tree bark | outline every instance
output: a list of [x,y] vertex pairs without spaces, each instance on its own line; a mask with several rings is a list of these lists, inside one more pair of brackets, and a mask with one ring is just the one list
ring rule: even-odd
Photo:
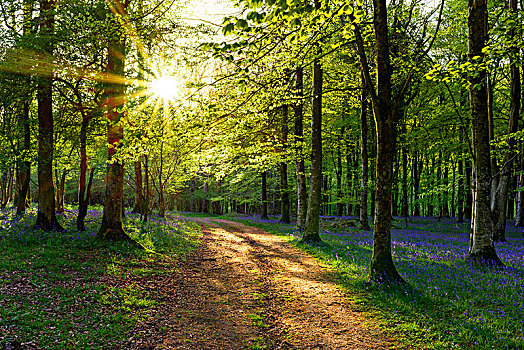
[[143,219],[144,223],[148,221],[148,217],[150,205],[151,195],[150,197],[150,192],[149,169],[149,158],[147,154],[145,154],[144,157],[144,166],[145,174],[144,178],[146,187],[145,200],[145,209]]
[[369,230],[368,213],[367,200],[368,202],[368,162],[367,142],[368,136],[367,111],[368,109],[368,96],[365,84],[364,77],[362,77],[362,83],[363,87],[361,93],[360,127],[361,131],[361,146],[360,150],[361,160],[361,178],[360,201],[359,222],[361,230]]
[[[52,90],[53,78],[45,77],[41,77],[39,81],[37,90],[39,131],[38,140],[38,209],[36,223],[35,227],[48,231],[55,230],[60,231],[64,230],[56,218],[55,197],[53,182],[53,165],[54,135],[53,137],[54,124],[52,104],[53,100],[52,95]],[[54,31],[54,18],[55,0],[40,0],[40,33],[44,36],[52,35]],[[43,38],[48,42],[45,45],[45,52],[52,55],[54,48],[50,38]]]
[[[524,227],[524,192],[520,190],[516,195],[517,200],[516,203],[516,207],[515,226],[520,227]],[[524,157],[522,151],[518,156],[518,169],[519,171],[517,175],[517,188],[521,188],[524,187]]]
[[[164,191],[163,170],[164,161],[163,154],[163,148],[164,144],[162,140],[160,147],[160,163],[158,169],[158,215],[161,217],[165,217],[165,195]],[[209,211],[209,202],[208,200],[208,213]],[[163,131],[162,133],[162,139],[163,137]]]
[[203,191],[204,197],[203,201],[203,205],[202,212],[207,213],[209,213],[209,198],[208,200],[209,187],[207,179],[207,175],[204,180]]
[[[287,164],[285,159],[280,162],[280,192],[281,214],[280,222],[286,223],[290,224],[290,206],[288,186],[288,178]],[[282,143],[282,151],[286,151],[285,150],[287,146],[289,127],[288,126],[288,105],[284,105],[282,108],[281,131]]]
[[[308,242],[322,242],[319,233],[320,215],[322,196],[322,102],[322,89],[323,75],[321,63],[319,57],[313,61],[313,67],[312,110],[311,133],[311,173],[307,211],[305,223],[305,228],[302,240]],[[320,10],[320,0],[315,0],[315,7]],[[318,52],[319,55],[321,50],[319,47]]]
[[67,170],[65,169],[63,170],[59,181],[58,178],[59,178],[57,169],[55,167],[55,173],[57,180],[56,204],[56,212],[59,213],[63,213],[65,208],[64,207],[64,200],[66,187],[65,179],[66,181]]
[[[508,140],[508,149],[505,154],[498,177],[499,179],[495,194],[495,202],[492,210],[494,214],[494,242],[506,242],[505,234],[506,226],[506,211],[509,185],[516,151],[516,141],[511,135]],[[514,46],[509,51],[509,59],[511,78],[511,99],[507,133],[509,135],[518,131],[518,122],[521,105],[521,89],[519,61],[519,51],[518,47]],[[510,0],[510,13],[515,17],[518,10],[518,4],[517,0]],[[515,28],[511,27],[508,34],[511,40],[515,40],[516,33]]]
[[136,213],[143,214],[145,209],[145,204],[143,190],[143,182],[141,162],[140,159],[134,163],[135,179],[135,195],[134,206],[131,212]]
[[414,152],[412,162],[412,170],[414,179],[413,180],[414,200],[413,205],[414,209],[413,210],[413,216],[420,216],[420,176],[422,168],[423,163],[422,159],[419,160],[418,152]]
[[267,172],[263,171],[261,175],[262,179],[261,183],[262,189],[261,188],[262,196],[262,210],[261,219],[269,219],[268,216],[268,212],[267,191]]
[[303,100],[302,102],[303,94],[303,68],[299,67],[296,71],[296,84],[295,86],[297,102],[294,111],[294,127],[296,146],[296,156],[297,154],[296,167],[297,195],[297,220],[296,224],[300,231],[304,228],[307,210],[307,191],[306,184],[305,167],[303,155]]
[[[469,79],[470,85],[469,92],[473,151],[474,161],[474,182],[473,215],[471,241],[467,259],[481,264],[496,265],[503,265],[494,248],[492,231],[493,227],[492,223],[490,205],[491,169],[488,110],[487,106],[486,73],[485,69],[478,69],[475,75],[470,75]],[[488,21],[486,0],[468,0],[468,53],[472,61],[474,57],[485,58],[482,50],[485,46],[488,33],[487,25]]]
[[[28,197],[30,185],[31,163],[28,159],[25,159],[20,162],[18,176],[19,184],[19,188],[16,206],[16,215],[20,215],[24,214],[26,209],[29,205],[28,201]],[[24,134],[24,145],[23,152],[24,158],[28,158],[31,146],[30,139],[29,101],[23,101],[23,110],[21,122],[23,124]]]
[[[341,215],[342,217],[344,209],[344,205],[342,202],[342,159],[340,143],[337,146],[337,161],[336,174],[337,196],[336,215],[340,217]],[[342,128],[342,135],[344,134],[344,130]]]
[[463,180],[464,172],[464,159],[459,159],[458,164],[458,180],[457,203],[457,217],[456,221],[460,223],[460,222],[464,222],[463,204],[464,202],[464,178]]
[[[391,77],[391,71],[389,51],[387,8],[386,0],[373,0],[377,81],[376,93],[373,99],[373,110],[375,118],[377,139],[376,180],[375,210],[373,240],[373,253],[370,266],[370,280],[376,282],[383,282],[387,281],[404,283],[393,262],[391,250],[391,220],[392,178],[396,144],[396,117],[393,112]],[[368,88],[372,83],[366,77]]]
[[[28,160],[31,146],[30,117],[30,105],[32,94],[28,91],[28,96],[23,102],[23,109],[21,121],[20,121],[23,126],[23,135],[24,140],[23,145],[23,152],[22,152],[24,159],[20,162],[19,167],[18,179],[20,187],[19,188],[16,206],[16,215],[20,215],[24,214],[26,209],[30,204],[29,192],[30,192],[31,163],[29,159]],[[23,33],[25,36],[32,33],[32,18],[33,2],[28,0],[23,0],[23,7],[24,20],[23,25]],[[25,78],[28,87],[30,86],[31,78]]]
[[[123,127],[120,122],[125,116],[123,111],[120,110],[125,103],[125,86],[118,83],[110,83],[105,88],[105,105],[106,109],[105,116],[108,122],[107,136],[108,150],[108,157],[106,177],[106,196],[101,226],[98,232],[98,238],[117,240],[132,240],[123,229],[122,217],[123,207],[124,167],[123,161],[116,156],[124,135]],[[113,74],[120,76],[124,76],[125,53],[125,41],[122,33],[115,33],[113,42],[109,43],[108,50],[108,55],[107,72]],[[121,10],[126,11],[127,2],[123,2]]]
[[[405,218],[407,223],[407,217],[409,216],[408,199],[407,172],[408,174],[408,158],[406,146],[403,144],[401,149],[402,153],[402,188],[401,211],[401,216]],[[404,128],[404,134],[406,131],[404,126]]]

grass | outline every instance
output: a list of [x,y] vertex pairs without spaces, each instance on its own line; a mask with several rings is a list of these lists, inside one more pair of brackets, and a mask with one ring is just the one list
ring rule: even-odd
[[[398,348],[415,349],[524,349],[524,236],[522,230],[508,224],[507,231],[508,242],[496,246],[499,255],[507,267],[495,270],[481,268],[464,262],[469,242],[469,222],[458,224],[452,219],[411,218],[407,229],[402,220],[396,221],[392,234],[393,259],[401,275],[408,281],[409,285],[403,287],[374,285],[367,282],[367,274],[372,252],[372,232],[359,230],[353,227],[322,230],[321,234],[324,244],[316,245],[304,245],[299,242],[299,235],[294,226],[279,223],[277,217],[266,220],[251,216],[242,216],[235,219],[285,237],[298,247],[312,254],[324,263],[330,265],[339,283],[346,289],[356,308],[368,317],[369,326],[382,328],[395,340]],[[326,228],[331,228],[331,218],[325,218]]]
[[140,285],[139,279],[174,273],[173,261],[183,259],[185,254],[198,247],[201,234],[199,227],[193,223],[171,215],[163,219],[152,216],[147,224],[143,224],[136,215],[128,214],[125,220],[125,229],[135,239],[156,253],[147,252],[121,242],[103,241],[95,238],[102,214],[98,211],[90,211],[86,220],[87,231],[81,233],[75,229],[76,212],[68,210],[59,218],[66,232],[47,232],[32,229],[36,214],[33,210],[21,218],[14,217],[12,210],[2,210],[0,217],[0,348],[13,347],[18,344],[48,349],[96,349],[123,348],[137,325],[151,317],[152,310],[161,303],[159,296]]

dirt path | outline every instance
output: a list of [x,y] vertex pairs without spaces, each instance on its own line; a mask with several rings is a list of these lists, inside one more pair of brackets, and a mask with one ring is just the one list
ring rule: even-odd
[[180,267],[178,276],[166,286],[173,293],[166,301],[167,308],[160,309],[154,325],[148,328],[161,329],[160,334],[151,331],[147,341],[134,342],[129,347],[144,349],[300,349],[387,349],[391,343],[383,333],[362,326],[362,317],[354,311],[341,290],[333,283],[323,267],[312,258],[288,244],[280,238],[253,227],[230,221],[205,218],[193,218],[204,226],[204,243],[199,251],[191,255],[186,264]]

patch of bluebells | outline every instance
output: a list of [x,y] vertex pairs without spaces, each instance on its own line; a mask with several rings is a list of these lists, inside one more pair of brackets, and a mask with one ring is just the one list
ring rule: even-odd
[[[24,215],[20,216],[15,216],[15,210],[11,208],[0,210],[0,241],[9,244],[9,242],[26,244],[65,241],[63,240],[76,241],[95,238],[102,219],[102,211],[98,210],[88,210],[85,220],[86,231],[78,231],[76,228],[76,222],[78,210],[65,209],[63,213],[57,213],[57,218],[65,230],[61,232],[54,231],[48,232],[35,228],[37,209],[34,207],[28,209]],[[125,230],[132,234],[133,232],[143,236],[155,236],[155,239],[159,239],[159,235],[175,237],[187,229],[184,224],[186,220],[176,215],[168,215],[164,218],[153,215],[148,216],[148,225],[141,225],[140,216],[126,211],[126,218],[123,223]],[[155,235],[150,235],[153,231]]]
[[[495,243],[498,255],[505,264],[504,268],[495,270],[483,269],[465,262],[469,245],[470,222],[457,223],[454,218],[444,218],[410,217],[406,228],[403,217],[395,217],[391,233],[393,258],[399,272],[415,289],[449,310],[455,310],[453,320],[455,329],[469,329],[472,333],[483,329],[489,341],[511,344],[510,348],[524,346],[524,230],[508,223],[506,231],[507,243]],[[322,239],[330,245],[333,259],[337,261],[337,266],[344,266],[347,278],[357,281],[366,279],[372,254],[373,232],[350,227],[343,229],[330,229],[321,232]],[[293,224],[287,225],[278,222],[279,216],[274,216],[267,220],[262,220],[257,216],[244,216],[239,219],[260,223],[272,223],[284,233],[293,231]],[[341,220],[350,220],[359,221],[357,217],[342,217]],[[330,216],[321,219],[327,221],[335,219]],[[295,230],[293,234],[298,237],[300,233]],[[413,298],[413,304],[420,302]]]

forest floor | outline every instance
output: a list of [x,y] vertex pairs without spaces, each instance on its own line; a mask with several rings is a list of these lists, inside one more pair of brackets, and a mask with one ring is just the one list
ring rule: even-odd
[[204,234],[202,247],[190,254],[182,265],[178,267],[178,274],[170,285],[165,284],[165,279],[147,281],[153,289],[155,283],[160,283],[164,293],[171,294],[169,302],[164,302],[150,322],[140,325],[137,331],[141,336],[136,338],[129,344],[129,348],[142,349],[169,348],[174,349],[385,349],[390,347],[391,341],[379,330],[364,326],[364,318],[352,305],[342,290],[335,284],[328,268],[319,263],[309,255],[297,249],[280,237],[268,233],[263,230],[228,220],[201,217],[192,219],[202,225]]
[[524,230],[508,222],[506,229],[508,241],[496,244],[496,251],[506,266],[495,269],[479,266],[464,261],[469,245],[470,221],[459,223],[453,218],[412,217],[407,221],[396,217],[392,224],[392,248],[395,265],[408,284],[400,286],[369,283],[367,276],[372,252],[373,232],[356,228],[355,217],[322,217],[320,233],[323,243],[306,245],[300,242],[301,234],[293,223],[283,224],[276,215],[264,220],[255,215],[233,214],[220,217],[200,214],[170,213],[163,218],[153,215],[145,223],[137,214],[127,213],[124,222],[126,232],[149,250],[140,249],[126,242],[100,240],[96,235],[102,215],[100,210],[89,210],[85,232],[75,230],[76,211],[69,209],[59,216],[65,232],[35,230],[36,211],[33,207],[25,216],[17,217],[13,209],[0,210],[0,350],[40,349],[58,350],[97,349],[385,349],[524,349]]

